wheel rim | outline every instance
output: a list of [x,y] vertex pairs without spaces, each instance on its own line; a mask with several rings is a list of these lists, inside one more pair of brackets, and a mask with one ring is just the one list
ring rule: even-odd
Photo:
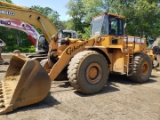
[[97,83],[101,80],[102,76],[102,71],[101,66],[97,63],[91,63],[87,68],[86,75],[87,81],[92,84],[96,84]]
[[146,75],[148,73],[149,67],[149,63],[148,62],[144,62],[142,65],[141,70],[143,75]]

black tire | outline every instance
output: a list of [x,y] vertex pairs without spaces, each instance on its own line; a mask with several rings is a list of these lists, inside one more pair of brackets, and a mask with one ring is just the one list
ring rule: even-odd
[[76,54],[71,60],[69,64],[67,73],[68,75],[69,82],[70,82],[72,87],[73,87],[77,90],[81,92],[86,94],[90,94],[95,93],[99,91],[106,85],[108,78],[109,73],[108,62],[103,55],[99,54],[100,53],[93,51],[89,50],[87,51],[83,51]]
[[158,46],[154,46],[153,49],[153,54],[158,54],[159,52],[159,47]]
[[131,79],[131,80],[137,82],[142,83],[148,81],[150,76],[151,76],[152,68],[152,61],[148,55],[143,53],[139,53],[141,54],[136,54],[134,57],[134,62],[132,70],[132,75],[128,77]]

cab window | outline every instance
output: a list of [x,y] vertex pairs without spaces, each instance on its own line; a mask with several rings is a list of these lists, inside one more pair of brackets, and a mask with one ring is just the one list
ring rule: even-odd
[[118,35],[123,35],[123,19],[118,18],[115,16],[109,16],[109,34],[111,35],[115,35],[120,36]]

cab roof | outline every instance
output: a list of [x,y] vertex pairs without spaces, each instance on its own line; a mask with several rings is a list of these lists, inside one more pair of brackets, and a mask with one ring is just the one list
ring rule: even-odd
[[99,17],[97,16],[108,15],[114,16],[120,18],[125,18],[125,16],[120,15],[108,12],[105,12],[103,13],[93,17],[94,18]]

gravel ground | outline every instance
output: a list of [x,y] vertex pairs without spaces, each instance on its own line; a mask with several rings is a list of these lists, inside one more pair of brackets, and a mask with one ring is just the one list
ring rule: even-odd
[[[50,92],[46,99],[39,103],[25,107],[20,108],[10,113],[4,115],[0,115],[0,120],[160,120],[160,75],[153,69],[152,75],[147,83],[139,84],[130,81],[124,76],[110,75],[109,80],[107,86],[103,90],[96,94],[90,95],[85,95],[80,93],[76,91],[71,87],[67,81],[53,81]],[[2,80],[7,68],[6,65],[0,65],[0,77]]]

